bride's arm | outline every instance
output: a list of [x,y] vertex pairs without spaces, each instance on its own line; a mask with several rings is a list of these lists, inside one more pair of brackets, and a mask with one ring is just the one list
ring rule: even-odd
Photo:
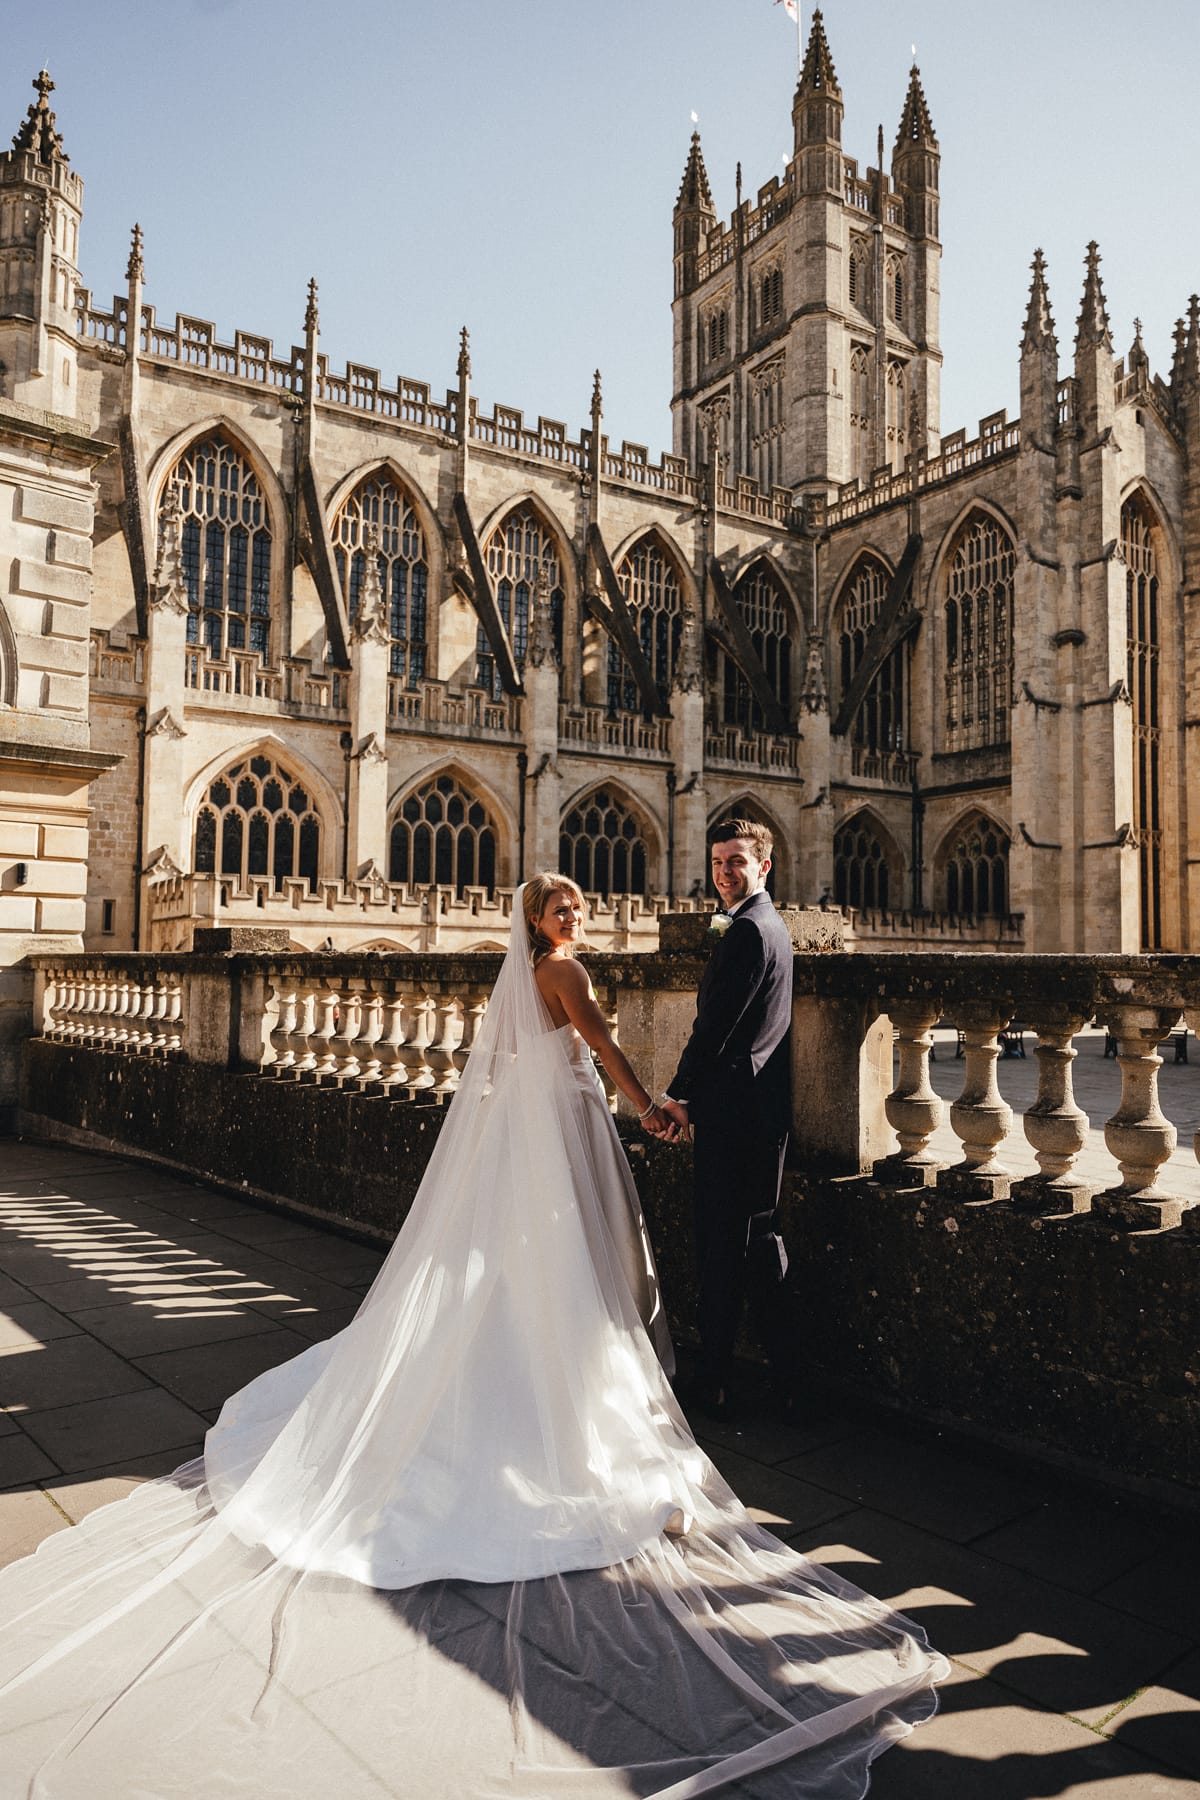
[[554,959],[539,966],[535,976],[544,998],[555,997],[570,1023],[598,1057],[618,1088],[634,1107],[643,1126],[652,1133],[666,1127],[667,1121],[635,1074],[623,1052],[613,1038],[597,1003],[586,973],[580,964],[570,959]]

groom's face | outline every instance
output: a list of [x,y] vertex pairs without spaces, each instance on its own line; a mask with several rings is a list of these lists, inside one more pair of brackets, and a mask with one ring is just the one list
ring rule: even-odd
[[769,859],[759,860],[749,839],[737,838],[713,844],[711,848],[711,865],[714,884],[724,905],[728,908],[738,904],[762,888],[771,865]]

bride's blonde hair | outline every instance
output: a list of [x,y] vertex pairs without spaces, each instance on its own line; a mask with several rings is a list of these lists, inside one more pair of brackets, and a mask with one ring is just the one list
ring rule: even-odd
[[535,964],[551,951],[553,946],[537,928],[551,893],[564,891],[581,909],[586,917],[587,907],[582,890],[570,877],[557,873],[542,872],[527,879],[522,890],[523,910],[532,959]]

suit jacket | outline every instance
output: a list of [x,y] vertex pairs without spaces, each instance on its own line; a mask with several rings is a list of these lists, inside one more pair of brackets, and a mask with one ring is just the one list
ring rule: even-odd
[[733,1131],[749,1130],[783,1137],[790,1124],[790,1037],[793,953],[790,936],[765,890],[745,901],[712,951],[698,990],[696,1022],[668,1091],[688,1103],[694,1122],[703,1108],[705,1126],[726,1120]]

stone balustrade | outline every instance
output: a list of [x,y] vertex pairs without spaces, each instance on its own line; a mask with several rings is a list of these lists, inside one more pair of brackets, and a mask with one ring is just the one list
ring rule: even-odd
[[[793,1160],[798,1167],[871,1177],[888,1190],[919,1190],[933,1210],[997,1205],[1034,1217],[1089,1214],[1120,1230],[1200,1229],[1200,1213],[1162,1177],[1178,1136],[1157,1101],[1158,1047],[1181,1021],[1200,1024],[1200,958],[836,953],[797,955],[795,962]],[[199,954],[46,956],[37,959],[36,1035],[91,1051],[214,1063],[276,1081],[426,1105],[451,1099],[482,1022],[499,963],[498,954],[314,955],[263,949],[253,954],[213,954],[214,948],[262,942],[262,934],[215,931]],[[595,955],[588,963],[602,1006],[642,1079],[655,1090],[668,1082],[690,1026],[704,943],[703,917],[682,915],[664,920],[662,952]],[[1073,1039],[1094,1019],[1116,1039],[1120,1103],[1102,1127],[1113,1169],[1107,1182],[1085,1181],[1076,1167],[1091,1125],[1072,1093]],[[1015,1022],[1036,1038],[1039,1094],[1020,1122],[1039,1172],[1018,1182],[1004,1156],[1014,1116],[995,1083],[1002,1033]],[[959,1028],[963,1050],[961,1091],[947,1110],[929,1082],[929,1061],[938,1020]],[[930,1147],[947,1114],[962,1154],[946,1165]],[[791,915],[825,922],[829,914]]]

